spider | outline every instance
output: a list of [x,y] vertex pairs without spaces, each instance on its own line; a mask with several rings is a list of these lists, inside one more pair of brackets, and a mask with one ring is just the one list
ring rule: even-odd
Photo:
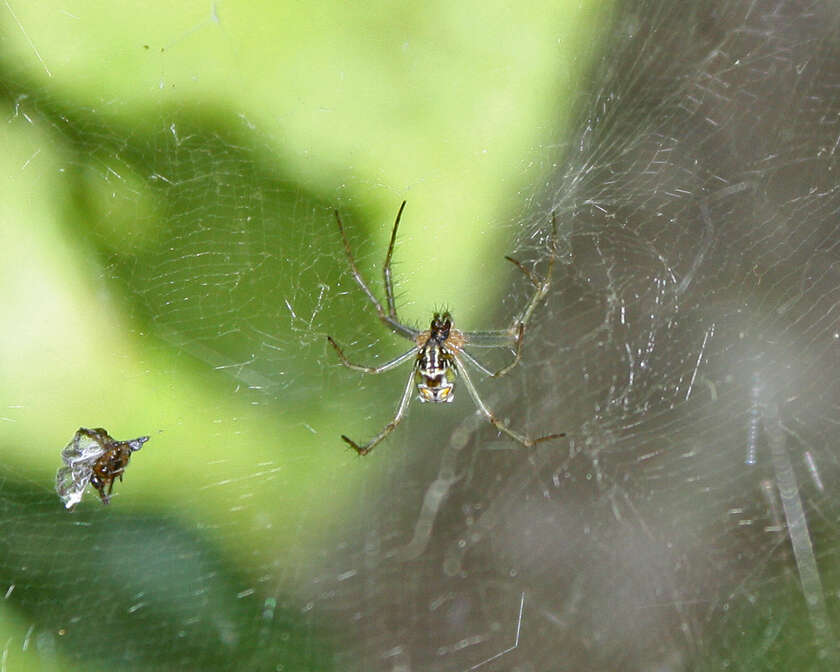
[[[375,308],[379,319],[392,331],[412,342],[414,346],[403,354],[379,366],[372,367],[355,364],[349,361],[337,343],[328,335],[328,341],[336,351],[343,365],[348,368],[370,374],[379,374],[393,369],[408,361],[413,361],[413,366],[394,417],[378,434],[362,446],[343,434],[341,438],[361,456],[366,455],[392,432],[402,420],[412,396],[412,389],[416,386],[419,402],[449,403],[453,401],[456,376],[460,375],[466,388],[478,410],[500,431],[525,447],[530,447],[540,442],[565,436],[565,433],[556,433],[532,439],[511,429],[495,415],[483,402],[464,364],[469,364],[484,374],[496,378],[503,376],[519,363],[526,326],[538,304],[544,299],[549,290],[556,246],[556,220],[552,214],[552,248],[546,276],[542,279],[511,257],[504,257],[521,270],[535,287],[535,292],[523,311],[507,330],[464,332],[456,328],[449,312],[434,313],[429,330],[419,331],[400,322],[397,316],[390,268],[398,227],[406,202],[403,201],[396,216],[383,269],[387,311],[368,287],[357,268],[339,213],[334,212],[350,267],[356,281]],[[490,371],[463,348],[469,345],[488,347],[513,347],[514,355],[510,363],[495,372]]]
[[145,436],[125,441],[118,441],[112,438],[104,428],[87,429],[80,428],[62,452],[62,459],[65,466],[59,469],[56,475],[56,490],[68,509],[72,508],[79,502],[88,483],[98,491],[103,504],[109,504],[115,478],[122,480],[123,474],[133,452],[140,450],[149,437]]

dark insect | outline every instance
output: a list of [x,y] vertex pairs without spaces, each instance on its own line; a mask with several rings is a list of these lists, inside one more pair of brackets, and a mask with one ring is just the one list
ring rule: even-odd
[[130,460],[131,454],[141,448],[150,437],[144,436],[125,441],[118,441],[112,438],[104,428],[80,428],[62,452],[61,456],[65,466],[61,467],[56,474],[56,491],[68,510],[81,501],[86,485],[91,484],[98,492],[104,505],[109,503],[115,479],[122,481],[123,474]]
[[[535,288],[530,301],[507,329],[492,331],[464,332],[454,327],[451,315],[447,312],[434,314],[429,330],[419,331],[401,322],[397,316],[390,269],[398,226],[405,204],[405,200],[399,209],[392,232],[383,270],[387,310],[374,295],[363,279],[357,267],[338,212],[335,215],[351,270],[356,281],[375,308],[379,319],[396,334],[412,342],[413,348],[376,368],[350,362],[336,342],[328,336],[328,341],[336,351],[343,365],[348,368],[370,374],[379,374],[393,369],[409,361],[414,363],[394,418],[374,437],[362,446],[343,434],[342,439],[360,455],[365,455],[392,432],[403,418],[415,387],[420,402],[453,402],[456,377],[460,376],[476,407],[495,428],[523,446],[529,447],[539,442],[564,436],[562,432],[532,439],[511,429],[485,405],[464,365],[468,364],[489,377],[498,378],[512,370],[520,361],[522,344],[527,326],[536,308],[548,294],[556,249],[556,223],[553,216],[548,268],[546,276],[541,278],[514,259],[505,257],[525,274]],[[464,348],[470,346],[508,348],[514,353],[512,361],[495,372],[489,370]]]

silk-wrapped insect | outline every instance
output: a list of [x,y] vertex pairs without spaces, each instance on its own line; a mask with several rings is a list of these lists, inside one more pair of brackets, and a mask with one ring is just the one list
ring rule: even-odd
[[139,450],[150,437],[144,436],[124,441],[118,441],[112,438],[104,428],[80,428],[61,453],[62,460],[65,466],[58,469],[56,476],[56,491],[67,509],[71,509],[80,502],[88,483],[97,490],[103,504],[109,504],[114,482],[117,478],[122,482],[124,472],[130,460],[131,454]]

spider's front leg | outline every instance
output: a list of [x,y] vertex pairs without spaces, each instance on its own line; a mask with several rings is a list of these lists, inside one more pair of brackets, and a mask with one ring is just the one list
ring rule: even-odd
[[334,211],[335,216],[348,261],[355,280],[376,310],[378,318],[391,330],[412,341],[416,339],[418,332],[414,329],[401,323],[397,316],[390,269],[397,232],[402,213],[407,202],[403,201],[396,217],[383,270],[385,288],[388,311],[386,312],[382,305],[365,282],[357,266],[338,211]]

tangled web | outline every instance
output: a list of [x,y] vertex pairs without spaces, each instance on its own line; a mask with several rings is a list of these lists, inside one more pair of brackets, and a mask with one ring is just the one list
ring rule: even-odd
[[[106,260],[106,278],[129,297],[129,318],[199,371],[211,372],[223,395],[277,413],[314,438],[312,450],[274,436],[242,471],[218,470],[181,494],[185,510],[118,513],[116,495],[105,518],[93,507],[67,514],[54,499],[10,481],[0,494],[7,602],[31,625],[25,644],[44,658],[57,652],[75,663],[91,658],[124,669],[227,667],[296,670],[812,669],[837,665],[838,458],[834,443],[840,421],[840,200],[836,167],[840,136],[840,31],[831,4],[721,2],[700,8],[653,0],[623,5],[599,34],[601,51],[578,87],[573,123],[561,142],[547,137],[539,150],[549,175],[514,221],[520,236],[512,254],[529,268],[544,269],[551,212],[560,236],[550,292],[529,325],[521,364],[503,380],[479,382],[486,401],[511,427],[535,435],[566,431],[567,437],[525,449],[506,440],[475,412],[464,392],[447,409],[413,406],[406,422],[362,462],[342,453],[339,431],[376,433],[392,416],[404,378],[366,377],[341,369],[324,336],[333,332],[356,359],[380,364],[398,348],[353,283],[331,214],[332,203],[271,168],[265,156],[168,111],[151,139],[123,129],[93,134],[69,112],[30,96],[26,114],[49,121],[71,146],[108,166],[147,176],[160,199],[134,243],[108,250],[103,232],[88,234]],[[513,273],[498,313],[467,329],[500,327],[528,302],[529,284]],[[254,441],[237,443],[237,421],[218,411],[230,452],[249,455]],[[119,494],[128,492],[137,472],[164,438],[156,438],[133,459]],[[287,469],[319,458],[318,484],[300,485]],[[381,255],[368,247],[359,264],[376,292]],[[319,430],[319,412],[352,408],[335,432]],[[210,495],[228,517],[200,513]],[[219,549],[238,547],[238,562]],[[7,657],[23,646],[10,639]]]

